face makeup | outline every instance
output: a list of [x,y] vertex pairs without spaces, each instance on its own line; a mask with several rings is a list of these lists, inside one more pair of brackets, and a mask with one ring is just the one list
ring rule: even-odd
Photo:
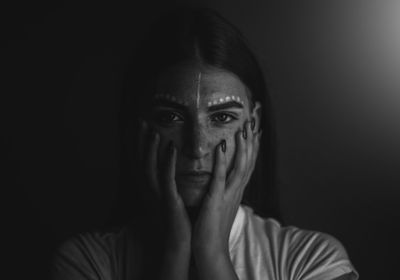
[[235,101],[241,103],[243,105],[244,105],[244,101],[241,100],[239,96],[237,96],[231,95],[233,96],[228,96],[221,98],[214,99],[213,101],[210,101],[207,103],[208,107],[215,105],[226,103],[231,101]]
[[161,100],[159,99],[163,100],[161,99],[172,101],[177,103],[183,105],[187,106],[188,104],[187,102],[172,95],[168,94],[156,94],[154,97],[155,100]]

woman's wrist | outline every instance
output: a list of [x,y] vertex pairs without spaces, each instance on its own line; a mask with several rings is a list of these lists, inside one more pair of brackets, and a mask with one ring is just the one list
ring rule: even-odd
[[191,248],[191,242],[190,238],[188,239],[184,239],[174,236],[170,237],[166,237],[164,246],[165,250],[164,251],[170,254],[183,254],[187,253],[190,254]]
[[160,272],[160,279],[175,280],[181,279],[186,280],[188,276],[189,271],[190,259],[190,246],[188,250],[187,246],[166,246],[164,253],[162,266]]
[[229,252],[222,250],[218,251],[220,252],[216,252],[212,255],[210,254],[211,252],[196,254],[195,257],[196,265],[198,268],[199,275],[199,279],[203,279],[212,280],[214,279],[223,280],[227,279],[232,280],[236,280],[238,279],[231,260],[230,257]]
[[217,265],[217,263],[225,263],[228,259],[230,262],[230,257],[228,249],[221,246],[209,246],[205,245],[207,246],[199,246],[195,248],[192,248],[195,261],[198,266],[208,267],[210,266]]
[[196,258],[200,258],[202,259],[211,257],[216,256],[220,257],[220,258],[229,256],[229,249],[228,242],[216,241],[218,242],[192,242],[192,247],[193,253]]

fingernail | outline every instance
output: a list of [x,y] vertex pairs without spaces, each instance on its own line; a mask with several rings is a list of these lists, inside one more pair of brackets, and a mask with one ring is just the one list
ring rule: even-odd
[[225,154],[226,150],[226,142],[227,141],[223,140],[221,142],[221,149]]
[[247,139],[247,137],[246,124],[242,132],[244,140],[245,139]]
[[256,119],[252,118],[251,123],[251,129],[254,130],[255,126],[255,120]]

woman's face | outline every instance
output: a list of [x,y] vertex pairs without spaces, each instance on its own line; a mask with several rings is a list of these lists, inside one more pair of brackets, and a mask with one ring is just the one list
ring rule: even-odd
[[[198,206],[208,190],[208,184],[211,178],[214,166],[215,148],[222,140],[226,140],[226,155],[228,162],[228,173],[232,166],[235,150],[235,133],[243,128],[244,123],[254,118],[256,122],[255,129],[259,126],[260,106],[257,101],[254,111],[250,112],[249,100],[247,95],[248,90],[236,75],[219,69],[191,64],[180,64],[163,73],[157,83],[157,89],[153,97],[152,107],[149,111],[149,121],[154,130],[160,134],[160,148],[159,153],[160,157],[164,157],[167,145],[172,140],[177,150],[176,177],[177,188],[186,206]],[[192,175],[191,172],[204,172],[200,175]]]

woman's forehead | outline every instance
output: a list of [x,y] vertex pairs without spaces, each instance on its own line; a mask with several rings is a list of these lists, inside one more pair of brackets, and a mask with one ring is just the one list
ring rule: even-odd
[[169,99],[188,106],[209,106],[226,102],[235,101],[244,105],[248,104],[246,87],[236,75],[230,72],[215,68],[190,65],[185,65],[170,69],[161,76],[157,84],[157,90],[154,97],[158,99]]

